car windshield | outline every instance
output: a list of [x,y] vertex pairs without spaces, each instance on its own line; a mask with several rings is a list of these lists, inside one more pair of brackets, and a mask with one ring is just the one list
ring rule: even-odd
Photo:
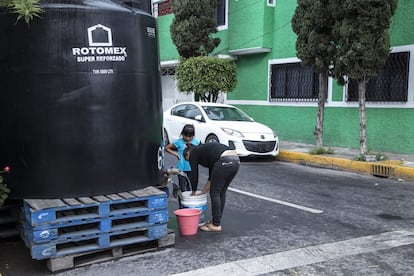
[[253,121],[249,116],[240,110],[236,108],[231,107],[211,106],[203,106],[203,108],[207,115],[209,119],[213,120],[228,121]]

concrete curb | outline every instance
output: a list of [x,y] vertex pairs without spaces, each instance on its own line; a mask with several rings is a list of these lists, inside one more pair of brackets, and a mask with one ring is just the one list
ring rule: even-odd
[[414,180],[414,168],[401,165],[401,162],[395,160],[379,162],[368,162],[345,159],[344,158],[332,157],[324,155],[313,155],[305,153],[282,150],[281,149],[279,154],[276,158],[277,160],[301,164],[304,165],[315,166],[333,169],[350,171],[370,175],[375,175],[385,177],[400,178]]

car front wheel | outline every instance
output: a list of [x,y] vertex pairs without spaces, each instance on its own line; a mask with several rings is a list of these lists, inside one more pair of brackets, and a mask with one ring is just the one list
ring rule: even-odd
[[205,143],[212,142],[219,143],[219,140],[217,136],[213,134],[212,134],[208,136],[207,137],[205,142],[207,142]]

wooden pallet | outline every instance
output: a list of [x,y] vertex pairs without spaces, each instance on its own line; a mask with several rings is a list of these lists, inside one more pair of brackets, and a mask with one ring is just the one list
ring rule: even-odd
[[49,258],[46,263],[49,270],[53,272],[74,268],[97,263],[116,259],[137,254],[158,250],[175,245],[175,234],[173,230],[169,229],[167,235],[157,240],[135,243],[117,247],[101,250],[95,250],[58,257]]

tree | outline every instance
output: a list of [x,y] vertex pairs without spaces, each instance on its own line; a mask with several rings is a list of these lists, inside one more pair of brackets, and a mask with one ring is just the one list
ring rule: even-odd
[[172,9],[175,16],[170,27],[170,31],[172,40],[175,45],[180,56],[186,58],[198,56],[205,56],[209,54],[220,44],[220,38],[212,38],[211,35],[217,32],[217,25],[214,17],[213,16],[213,12],[218,3],[218,0],[197,0],[197,4],[192,0],[172,0]]
[[342,83],[344,82],[343,75],[358,81],[360,127],[360,151],[364,156],[368,151],[366,129],[366,84],[370,78],[377,75],[380,68],[383,67],[389,55],[390,49],[390,37],[389,32],[390,22],[397,6],[397,0],[343,0],[341,1],[335,1],[335,5],[332,8],[332,14],[336,19],[333,29],[333,34],[335,39],[337,54],[335,61],[333,72],[336,78]]
[[335,21],[330,12],[330,4],[331,0],[299,0],[292,21],[292,25],[293,31],[297,34],[296,47],[297,56],[301,59],[303,65],[311,67],[315,72],[319,73],[318,111],[315,127],[315,133],[316,147],[323,147],[323,131],[324,113],[327,91],[327,76],[331,74],[332,65],[335,57],[335,46],[333,42],[332,32],[332,28]]
[[172,9],[175,16],[172,22],[170,29],[171,36],[174,43],[181,58],[176,70],[177,85],[179,90],[189,93],[194,92],[195,100],[210,101],[216,102],[220,92],[228,92],[233,90],[236,85],[236,68],[233,60],[225,60],[207,56],[220,44],[220,39],[211,36],[217,32],[217,24],[212,12],[217,6],[219,0],[198,0],[196,4],[193,0],[172,0]]
[[34,16],[39,16],[39,15],[42,11],[39,5],[39,0],[0,0],[0,7],[6,7],[10,9],[10,11],[17,14],[17,21],[23,18],[24,19],[26,23],[28,23],[32,20]]
[[216,102],[220,92],[225,92],[232,91],[235,87],[237,82],[236,79],[236,66],[234,60],[230,59],[223,59],[212,57],[200,56],[202,57],[194,57],[182,60],[180,62],[176,69],[176,76],[178,81],[177,85],[180,90],[189,93],[193,92],[199,95],[202,101],[209,101]]

